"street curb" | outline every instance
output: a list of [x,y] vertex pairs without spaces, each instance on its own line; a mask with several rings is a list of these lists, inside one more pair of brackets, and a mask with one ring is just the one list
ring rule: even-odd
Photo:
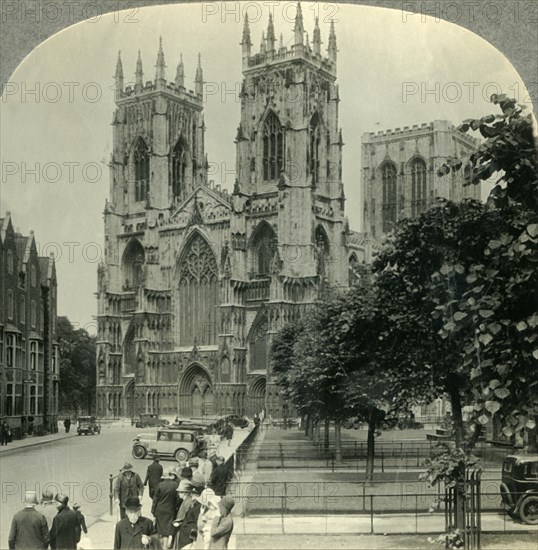
[[75,437],[76,434],[70,434],[72,435],[67,435],[56,438],[52,440],[42,441],[37,441],[21,446],[13,448],[0,449],[0,456],[18,451],[23,450],[27,448],[36,446],[40,445],[44,445],[54,443],[66,439],[70,438]]

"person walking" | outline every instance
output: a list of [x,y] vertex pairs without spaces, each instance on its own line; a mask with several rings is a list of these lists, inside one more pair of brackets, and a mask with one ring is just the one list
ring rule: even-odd
[[189,482],[181,482],[178,491],[183,501],[176,517],[174,525],[177,530],[176,537],[176,543],[175,548],[180,549],[190,545],[192,541],[192,531],[197,532],[197,523],[201,508],[200,497],[204,489],[204,484],[190,486]]
[[225,429],[224,434],[225,438],[228,442],[228,446],[232,445],[231,444],[231,441],[233,437],[234,432],[234,428],[232,424],[228,423]]
[[206,486],[210,479],[213,467],[212,462],[208,460],[208,454],[206,450],[199,452],[199,464],[198,468],[202,475],[204,480],[204,483]]
[[69,433],[71,424],[71,422],[70,418],[66,418],[64,421],[65,432],[68,433]]
[[199,459],[196,457],[192,457],[194,458],[189,459],[189,466],[192,471],[192,477],[191,481],[193,485],[205,484],[204,474],[199,470]]
[[45,516],[49,530],[51,529],[53,520],[58,512],[56,505],[57,504],[54,500],[54,496],[52,492],[48,490],[43,490],[42,495],[41,503],[35,509]]
[[0,437],[1,445],[7,445],[10,441],[11,436],[11,432],[9,426],[6,421],[3,421],[0,427]]
[[223,496],[218,505],[220,514],[215,517],[213,521],[211,533],[211,539],[209,548],[212,550],[227,550],[229,541],[233,530],[234,524],[233,520],[230,515],[230,513],[236,503],[233,498],[229,496]]
[[126,517],[117,522],[115,529],[114,546],[114,550],[141,550],[148,546],[151,541],[150,537],[154,534],[155,530],[153,523],[150,519],[141,515],[141,504],[138,496],[127,498],[124,504]]
[[129,463],[125,463],[116,480],[114,491],[115,500],[116,504],[119,504],[120,514],[120,519],[126,519],[125,503],[129,497],[143,497],[144,486],[140,477],[137,473],[133,471],[133,466]]
[[209,486],[214,492],[218,496],[223,496],[225,493],[228,480],[228,470],[223,456],[217,456],[217,466],[213,471],[209,482]]
[[166,548],[170,548],[174,531],[172,523],[176,515],[181,504],[181,500],[177,490],[178,484],[176,477],[172,469],[168,469],[159,484],[154,494],[151,512],[155,518],[155,525],[157,534],[161,537],[161,544]]
[[88,531],[86,524],[84,515],[82,513],[80,504],[76,503],[72,505],[77,517],[77,525],[76,540],[77,544],[81,541],[82,532],[87,535]]
[[159,456],[156,452],[152,455],[153,461],[148,467],[144,484],[146,487],[149,483],[149,497],[153,499],[154,493],[160,482],[163,474],[163,468],[159,461]]
[[69,498],[65,495],[56,495],[55,500],[59,503],[58,508],[58,514],[54,517],[50,533],[50,545],[52,550],[76,550],[77,540],[76,541],[78,521],[76,512],[68,507]]
[[25,507],[20,511],[15,514],[12,520],[11,527],[8,538],[8,546],[10,550],[34,550],[47,549],[49,544],[49,531],[46,519],[44,515],[36,510],[37,498],[35,491],[25,491]]
[[197,523],[197,529],[198,539],[196,548],[201,548],[207,550],[210,548],[211,540],[211,534],[214,520],[219,514],[218,504],[220,499],[211,488],[207,488],[202,493],[200,497],[201,508]]

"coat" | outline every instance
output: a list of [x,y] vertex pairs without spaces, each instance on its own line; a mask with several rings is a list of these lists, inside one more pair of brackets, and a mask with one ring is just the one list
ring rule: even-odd
[[185,512],[185,515],[178,532],[178,548],[182,548],[192,542],[190,536],[191,530],[197,530],[197,526],[198,518],[200,514],[201,506],[200,502],[191,500],[191,503]]
[[225,494],[228,480],[228,470],[225,463],[219,465],[213,470],[209,484],[209,487],[214,491],[217,496],[221,496]]
[[76,512],[65,506],[60,508],[58,514],[54,517],[50,533],[50,545],[52,549],[63,550],[76,550],[77,540],[76,540],[79,521]]
[[44,515],[47,520],[49,531],[52,526],[53,519],[58,514],[57,504],[53,501],[48,501],[36,506],[36,510]]
[[49,542],[49,530],[45,516],[32,507],[27,507],[15,514],[12,520],[10,532],[8,538],[9,550],[47,549]]
[[133,550],[138,549],[142,550],[144,548],[141,539],[142,535],[151,536],[155,531],[153,523],[150,519],[140,516],[134,525],[131,524],[128,518],[119,521],[116,525],[114,543],[114,550]]
[[149,484],[149,492],[150,498],[153,498],[154,493],[160,482],[163,474],[163,469],[162,465],[157,462],[154,462],[148,466],[146,476],[144,483],[144,487]]
[[232,518],[228,515],[226,516],[218,516],[214,521],[211,534],[211,540],[209,548],[212,550],[226,550],[228,547],[228,543],[233,530],[234,524]]
[[121,508],[125,506],[125,501],[130,497],[142,496],[144,488],[144,486],[139,475],[135,472],[129,479],[123,471],[117,478],[114,490],[115,498],[119,500]]
[[172,523],[181,504],[181,500],[177,491],[178,483],[171,479],[165,479],[159,483],[153,497],[152,514],[155,516],[157,533],[162,536],[168,536],[174,534],[174,529]]
[[76,539],[77,543],[80,542],[82,531],[83,531],[86,535],[88,531],[87,528],[85,521],[85,516],[78,510],[74,510],[77,515],[77,528]]

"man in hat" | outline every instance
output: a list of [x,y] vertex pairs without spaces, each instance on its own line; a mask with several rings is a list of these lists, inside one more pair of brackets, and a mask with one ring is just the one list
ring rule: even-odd
[[37,498],[35,491],[25,491],[25,507],[20,511],[15,514],[12,520],[10,532],[8,538],[8,545],[10,550],[47,549],[49,542],[49,530],[47,525],[47,521],[44,515],[36,510]]
[[212,462],[208,460],[208,452],[204,450],[199,453],[199,464],[198,468],[202,475],[204,479],[204,484],[208,483],[211,477],[213,466]]
[[138,496],[126,498],[125,505],[125,509],[126,517],[118,522],[115,529],[114,550],[135,549],[142,549],[150,544],[150,536],[155,532],[153,522],[149,519],[141,515],[141,504]]
[[229,472],[225,462],[225,458],[222,456],[218,456],[216,460],[217,464],[212,473],[209,485],[214,491],[217,496],[222,496],[226,493],[226,488],[229,478]]
[[204,488],[204,484],[196,485],[192,485],[185,480],[180,482],[178,489],[180,496],[182,495],[183,501],[174,522],[174,526],[177,530],[177,548],[180,549],[192,543],[191,532],[197,530],[197,523],[201,508],[200,497]]
[[154,494],[153,498],[152,513],[155,518],[156,531],[161,538],[162,544],[166,547],[171,541],[174,530],[172,523],[175,517],[181,503],[180,498],[177,491],[178,487],[178,482],[175,473],[171,467],[166,471]]
[[125,503],[128,498],[133,497],[142,497],[143,495],[144,486],[140,477],[137,473],[133,471],[133,467],[130,463],[126,463],[120,471],[119,475],[117,477],[114,490],[115,502],[120,506],[120,518],[124,520],[126,516],[125,509]]
[[229,496],[223,496],[218,505],[220,514],[214,518],[211,531],[211,539],[210,548],[225,550],[228,548],[228,543],[232,533],[234,525],[232,518],[230,517],[230,513],[236,503],[233,498]]
[[159,461],[159,456],[157,452],[154,452],[152,456],[153,461],[147,468],[146,479],[145,477],[144,486],[147,486],[149,483],[149,497],[153,499],[154,493],[160,482],[161,478],[163,474],[163,468]]
[[203,475],[199,468],[199,460],[196,456],[189,460],[189,466],[192,471],[192,478],[191,480],[193,484],[205,484],[205,480]]
[[66,550],[76,550],[77,542],[77,536],[78,520],[77,515],[68,505],[69,498],[65,495],[58,495],[55,498],[58,504],[57,508],[59,513],[54,517],[50,533],[50,543],[51,549]]
[[56,507],[56,503],[54,500],[54,496],[52,492],[48,490],[44,489],[42,493],[42,497],[41,502],[36,508],[37,511],[41,513],[46,517],[49,530],[51,529],[53,520],[56,515],[58,511]]

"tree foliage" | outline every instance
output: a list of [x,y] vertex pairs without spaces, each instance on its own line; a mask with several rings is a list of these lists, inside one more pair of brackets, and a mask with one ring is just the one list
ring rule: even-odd
[[96,373],[96,336],[90,336],[85,329],[75,329],[67,317],[57,317],[57,339],[59,344],[60,362],[59,407],[62,412],[68,414],[77,414],[81,412],[90,415],[95,399]]

